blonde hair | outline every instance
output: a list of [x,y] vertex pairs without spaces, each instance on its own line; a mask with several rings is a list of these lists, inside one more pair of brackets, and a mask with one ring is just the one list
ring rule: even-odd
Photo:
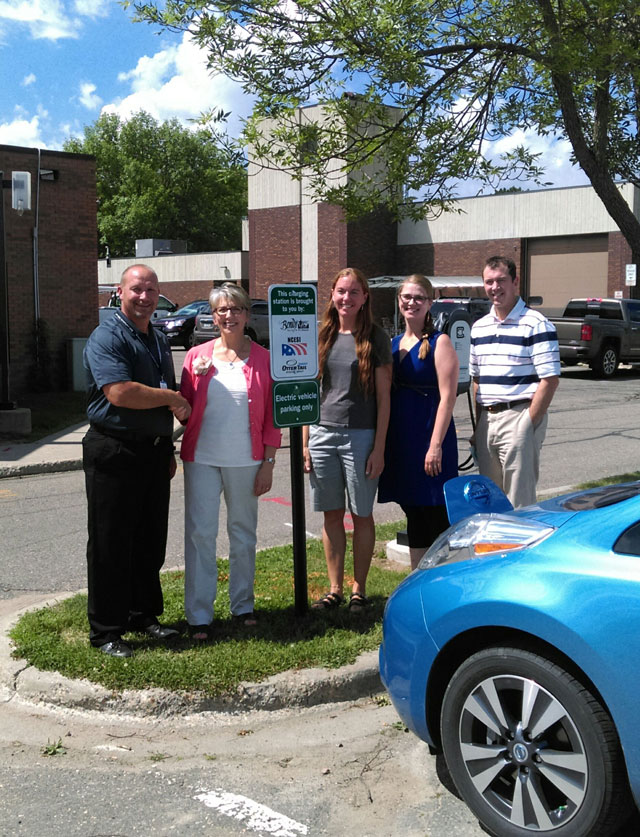
[[[366,300],[357,314],[355,331],[353,333],[358,364],[358,379],[360,388],[364,395],[370,395],[375,391],[373,349],[371,339],[372,332],[374,327],[371,306],[371,298],[367,279],[359,269],[346,267],[335,276],[331,286],[332,295],[338,281],[344,277],[356,278],[366,296]],[[319,372],[320,378],[323,375],[326,361],[331,348],[335,342],[339,329],[339,318],[331,298],[324,313],[318,336]]]
[[[426,313],[421,336],[421,344],[418,355],[419,359],[424,360],[429,353],[430,349],[429,339],[433,334],[436,331],[430,310],[429,309]],[[419,285],[423,289],[428,300],[433,300],[434,296],[433,287],[431,283],[424,275],[415,273],[407,277],[398,289],[398,296],[399,298],[405,286],[409,284]]]
[[240,286],[233,283],[226,283],[211,290],[209,297],[209,302],[212,312],[215,312],[221,299],[228,299],[233,305],[250,311],[251,303],[250,298],[244,289]]

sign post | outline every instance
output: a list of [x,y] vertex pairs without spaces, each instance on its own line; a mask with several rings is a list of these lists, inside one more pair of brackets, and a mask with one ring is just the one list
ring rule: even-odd
[[277,427],[290,427],[290,468],[291,472],[295,613],[300,616],[307,612],[308,606],[303,456],[302,443],[302,426],[316,422],[319,417],[318,355],[317,346],[317,293],[314,285],[287,284],[269,286],[269,327],[271,372],[274,383],[273,389],[274,423]]

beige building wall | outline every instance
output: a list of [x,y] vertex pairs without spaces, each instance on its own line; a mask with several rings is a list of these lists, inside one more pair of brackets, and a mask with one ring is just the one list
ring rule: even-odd
[[142,259],[128,258],[115,258],[111,260],[111,267],[107,267],[106,260],[98,260],[98,285],[117,285],[123,271],[128,267],[142,261],[156,272],[160,281],[164,287],[173,283],[202,282],[212,287],[214,282],[231,281],[239,283],[248,281],[248,253],[241,251],[218,252],[159,256]]
[[[454,206],[462,211],[445,213],[436,219],[416,222],[405,220],[398,225],[398,245],[447,243],[457,241],[474,241],[513,238],[531,238],[593,234],[617,231],[617,226],[591,186],[555,189],[461,199]],[[631,184],[622,184],[619,189],[628,204],[634,208],[640,203],[639,190]]]

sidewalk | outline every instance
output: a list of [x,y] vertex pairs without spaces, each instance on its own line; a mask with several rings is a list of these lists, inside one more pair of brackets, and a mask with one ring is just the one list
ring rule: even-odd
[[[78,470],[82,469],[82,440],[88,428],[88,423],[82,423],[65,429],[35,442],[23,443],[0,439],[0,478],[17,477],[38,474]],[[176,456],[179,456],[179,441],[184,431],[179,422],[175,421],[173,437],[177,447]],[[283,446],[288,446],[288,428],[283,433]]]
[[20,443],[0,440],[0,478],[14,477],[53,472],[57,472],[82,469],[82,440],[88,426],[85,422],[58,432],[35,442]]

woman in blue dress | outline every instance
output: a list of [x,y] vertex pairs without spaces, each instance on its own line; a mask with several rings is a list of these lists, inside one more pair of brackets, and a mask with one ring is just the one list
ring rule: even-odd
[[456,398],[459,366],[456,353],[448,336],[435,330],[430,311],[433,300],[433,289],[429,280],[419,273],[408,277],[398,290],[398,306],[406,324],[405,332],[392,340],[393,380],[391,399],[391,411],[385,451],[385,466],[379,482],[378,502],[398,502],[407,517],[407,529],[412,570],[416,567],[427,548],[449,524],[444,503],[443,486],[446,481],[456,476],[458,458],[456,432],[452,416]]

